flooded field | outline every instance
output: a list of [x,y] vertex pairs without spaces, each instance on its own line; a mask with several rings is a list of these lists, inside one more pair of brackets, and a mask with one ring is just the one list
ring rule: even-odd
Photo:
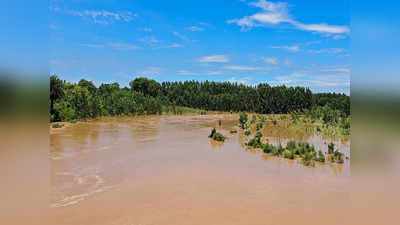
[[[299,161],[273,157],[253,149],[246,149],[243,143],[249,138],[240,131],[236,134],[230,134],[230,130],[237,129],[238,115],[232,114],[215,114],[217,115],[155,116],[104,118],[87,122],[82,122],[59,129],[51,129],[50,136],[51,182],[51,210],[55,220],[53,224],[65,225],[239,225],[292,224],[342,224],[346,213],[343,207],[349,204],[350,160],[345,160],[344,164],[318,164],[314,167],[306,167]],[[317,150],[327,151],[327,145],[331,140],[306,132],[286,130],[279,126],[266,125],[263,129],[264,137],[274,144],[285,143],[289,140],[307,141],[314,145]],[[213,126],[228,138],[223,143],[215,142],[207,138]],[[350,143],[345,140],[335,140],[336,145],[346,156],[350,156]],[[218,126],[219,119],[223,125]]]

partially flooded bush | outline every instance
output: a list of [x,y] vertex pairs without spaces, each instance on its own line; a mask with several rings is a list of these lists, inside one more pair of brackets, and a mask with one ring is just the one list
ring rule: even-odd
[[256,129],[257,131],[261,129],[262,127],[263,129],[263,124],[264,123],[260,122],[258,124],[257,122]]
[[232,134],[237,133],[237,130],[231,130],[230,133]]
[[213,128],[209,136],[207,137],[214,139],[212,140],[224,142],[225,138],[222,134],[217,132],[215,128]]
[[294,141],[289,141],[286,146],[287,149],[291,150],[295,150],[297,146],[296,142]]
[[285,150],[284,153],[284,158],[291,159],[291,160],[295,159],[295,157],[294,150]]
[[331,143],[328,144],[328,154],[334,154],[335,148],[335,144],[331,142]]
[[277,125],[277,121],[276,118],[273,117],[272,120],[273,125],[276,126]]
[[248,116],[246,112],[241,112],[239,115],[239,119],[240,127],[243,129],[245,129],[245,124],[246,124],[248,120]]
[[274,145],[267,143],[264,145],[263,152],[268,154],[273,152],[276,151],[276,147]]
[[264,123],[266,119],[263,115],[260,115],[259,117],[260,123]]
[[252,134],[251,133],[249,130],[246,130],[244,133],[244,135],[248,136]]
[[302,161],[303,165],[308,166],[315,166],[314,157],[312,153],[311,152],[307,152],[303,155],[302,156]]
[[222,124],[222,121],[220,120],[218,122],[220,128]]
[[224,142],[225,138],[222,134],[217,132],[217,133],[214,134],[212,138],[213,138],[213,140],[217,141]]
[[319,151],[318,152],[318,156],[316,161],[323,163],[325,162],[325,156],[321,150]]
[[250,139],[247,143],[247,145],[255,148],[263,148],[263,143],[261,142],[262,134],[262,133],[258,131],[254,136],[254,138]]
[[335,162],[340,164],[344,163],[344,154],[338,151],[335,151],[333,155],[334,160]]
[[53,123],[52,128],[61,128],[65,125],[59,124],[54,124]]
[[209,136],[207,137],[212,138],[215,133],[216,133],[216,129],[214,128],[213,128]]

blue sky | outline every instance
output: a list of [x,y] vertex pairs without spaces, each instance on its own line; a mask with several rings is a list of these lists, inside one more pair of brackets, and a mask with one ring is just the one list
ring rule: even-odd
[[118,82],[124,86],[137,76],[145,76],[159,81],[178,80],[203,80],[230,81],[251,84],[267,82],[272,85],[305,86],[316,92],[336,91],[349,94],[350,88],[350,1],[319,1],[315,0],[301,1],[232,0],[228,1],[217,0],[187,1],[176,0],[162,1],[145,0],[140,1],[130,0],[125,1],[103,0],[92,1],[86,0],[52,0],[49,7],[50,17],[50,72],[66,80],[75,82],[82,78],[94,81],[98,85],[102,83]]

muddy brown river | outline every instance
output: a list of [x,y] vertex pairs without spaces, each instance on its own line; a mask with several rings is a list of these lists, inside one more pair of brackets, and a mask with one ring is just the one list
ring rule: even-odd
[[[342,165],[327,163],[323,165],[318,164],[314,167],[304,167],[301,162],[268,156],[261,152],[246,149],[242,142],[247,138],[240,132],[236,134],[230,134],[238,120],[238,116],[229,114],[214,115],[154,116],[105,118],[86,122],[82,122],[60,129],[52,129],[50,133],[51,189],[51,209],[55,224],[62,225],[235,225],[298,224],[342,224],[346,213],[343,206],[349,205],[350,159]],[[315,135],[298,135],[285,132],[274,131],[272,127],[266,126],[269,141],[273,143],[284,143],[292,139],[308,141],[315,145],[317,150],[327,151],[327,144],[331,141]],[[227,138],[224,144],[217,143],[207,138],[212,127],[217,127]],[[349,157],[350,142],[335,141],[339,149]],[[218,120],[222,120],[222,126],[218,128]]]

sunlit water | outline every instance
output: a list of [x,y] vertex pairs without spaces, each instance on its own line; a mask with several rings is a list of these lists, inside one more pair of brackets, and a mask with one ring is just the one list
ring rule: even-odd
[[[341,206],[348,204],[349,198],[348,188],[350,175],[350,161],[346,159],[343,165],[334,164],[316,165],[316,167],[304,167],[301,162],[268,156],[258,151],[244,148],[243,142],[248,138],[241,133],[230,135],[229,130],[234,129],[238,119],[237,115],[223,115],[185,116],[155,116],[104,118],[88,122],[82,122],[66,128],[52,130],[50,136],[51,184],[52,188],[51,207],[56,224],[87,225],[194,225],[213,224],[217,225],[314,224],[341,224]],[[270,143],[284,143],[292,139],[308,141],[315,145],[317,150],[326,151],[329,140],[310,134],[299,137],[283,132],[276,137],[272,126],[265,126],[264,130]],[[217,143],[207,138],[212,126],[228,137],[224,144]],[[349,155],[349,143],[336,141],[339,150]],[[218,120],[222,120],[222,126],[218,127]]]

